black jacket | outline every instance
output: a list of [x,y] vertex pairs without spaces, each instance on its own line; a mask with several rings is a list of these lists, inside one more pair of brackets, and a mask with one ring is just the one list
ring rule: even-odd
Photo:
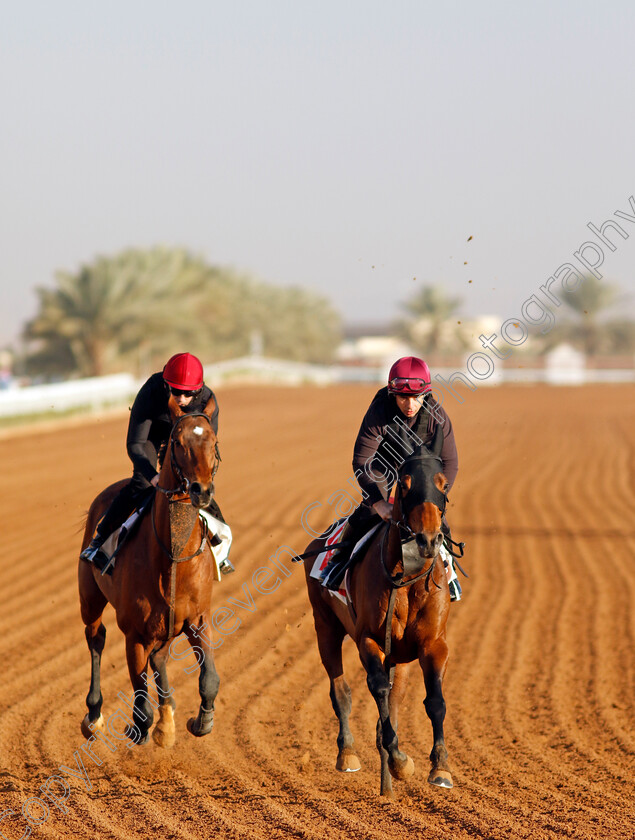
[[391,447],[393,452],[400,452],[387,432],[389,426],[395,418],[399,418],[403,424],[411,429],[416,428],[418,437],[427,445],[431,442],[437,426],[441,423],[444,436],[441,454],[444,474],[451,489],[458,471],[458,457],[452,425],[449,416],[437,401],[428,393],[420,411],[412,418],[407,418],[400,412],[394,397],[388,393],[388,388],[384,387],[378,391],[364,417],[354,446],[353,470],[370,506],[385,497],[387,489],[382,481],[374,481],[367,471],[381,475],[382,469],[381,465],[372,470],[372,463],[379,450],[381,455],[395,467],[399,467],[405,458],[405,453],[400,460],[391,456]]
[[[167,442],[173,425],[168,406],[169,388],[163,379],[162,373],[158,372],[152,375],[141,388],[132,406],[127,436],[127,452],[133,463],[135,471],[140,473],[150,482],[157,472],[154,459],[150,457],[147,444],[151,443],[156,453],[160,453]],[[201,392],[193,398],[190,404],[183,409],[186,413],[201,412],[211,397],[215,396],[209,387],[204,384]],[[211,418],[213,430],[218,433],[218,403],[216,399],[216,406]]]

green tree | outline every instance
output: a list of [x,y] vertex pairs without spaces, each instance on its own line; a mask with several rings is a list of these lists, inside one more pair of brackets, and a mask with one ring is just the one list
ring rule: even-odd
[[187,293],[197,286],[208,267],[182,250],[172,251],[158,248],[147,252],[129,250],[112,258],[98,257],[93,264],[82,266],[77,273],[60,272],[56,274],[57,287],[36,289],[40,303],[39,313],[25,326],[24,337],[35,347],[26,359],[31,370],[44,364],[45,372],[76,373],[85,376],[99,376],[122,368],[141,351],[147,356],[161,355],[168,342],[168,335],[174,342],[183,331],[181,318],[186,312]]
[[466,343],[458,324],[451,322],[462,302],[460,298],[448,296],[441,286],[425,285],[400,307],[407,313],[406,317],[397,324],[398,333],[417,350],[424,354],[446,350],[454,350],[464,347]]
[[620,352],[619,345],[628,341],[628,329],[617,327],[613,331],[609,322],[602,318],[605,312],[620,301],[619,287],[598,279],[592,275],[586,275],[575,290],[562,296],[562,302],[575,316],[574,320],[561,322],[548,334],[545,343],[545,349],[549,349],[562,341],[566,341],[588,355],[602,353]]
[[313,361],[329,361],[340,338],[339,318],[325,299],[297,289],[285,289],[256,281],[227,269],[211,266],[182,249],[155,248],[149,251],[129,250],[112,257],[98,257],[92,264],[83,266],[76,274],[58,272],[56,288],[39,288],[40,312],[25,326],[24,335],[29,344],[26,367],[30,373],[95,376],[126,369],[142,376],[161,366],[170,354],[186,349],[199,355],[205,362],[242,355],[249,351],[251,336],[256,330],[264,337],[264,354]]

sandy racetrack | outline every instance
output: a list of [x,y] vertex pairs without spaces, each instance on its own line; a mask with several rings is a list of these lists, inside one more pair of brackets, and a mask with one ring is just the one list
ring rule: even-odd
[[[251,575],[285,545],[300,553],[309,540],[301,524],[302,510],[317,501],[308,521],[318,531],[335,515],[328,496],[348,486],[352,442],[373,390],[366,388],[226,390],[220,392],[222,465],[217,479],[218,499],[234,530],[237,573],[214,587],[214,606],[230,606],[234,614],[215,637],[221,685],[212,735],[196,740],[185,731],[185,722],[198,708],[196,673],[185,672],[195,661],[191,653],[168,666],[177,702],[177,746],[168,752],[154,746],[97,750],[100,766],[79,751],[90,664],[78,610],[76,570],[84,514],[93,496],[106,484],[130,473],[124,446],[126,418],[86,419],[55,429],[33,428],[0,440],[2,483],[0,583],[0,799],[0,836],[17,840],[28,828],[21,809],[31,818],[32,837],[83,838],[348,838],[600,838],[632,840],[635,835],[635,734],[633,728],[635,610],[635,406],[630,387],[482,389],[447,405],[455,424],[461,463],[448,514],[455,536],[468,544],[463,602],[452,606],[449,624],[450,662],[445,684],[447,741],[456,788],[444,792],[425,783],[432,735],[424,710],[422,677],[414,668],[400,720],[400,744],[416,760],[415,776],[395,785],[396,800],[380,801],[374,730],[377,713],[352,644],[346,646],[347,675],[354,691],[352,725],[363,766],[357,775],[335,772],[337,730],[318,653],[301,568],[279,555],[287,573],[276,591],[265,596],[254,591]],[[117,692],[130,693],[122,638],[110,608],[106,610],[108,636],[102,671],[105,716],[126,705]],[[33,798],[63,790],[50,781],[61,765],[78,770],[77,756],[85,757],[86,778],[66,776],[70,790],[63,812],[46,798],[47,811]]]

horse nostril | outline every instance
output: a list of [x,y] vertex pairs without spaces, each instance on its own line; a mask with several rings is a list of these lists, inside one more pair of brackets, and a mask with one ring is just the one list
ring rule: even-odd
[[192,482],[190,486],[190,492],[196,495],[200,495],[202,490],[201,485],[199,482]]

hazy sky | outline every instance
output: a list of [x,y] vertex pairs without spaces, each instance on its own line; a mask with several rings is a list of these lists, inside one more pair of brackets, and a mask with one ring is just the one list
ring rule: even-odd
[[[119,1],[99,3],[76,0],[3,2],[0,17],[1,283],[0,346],[12,339],[38,307],[33,287],[52,284],[56,273],[128,247],[185,246],[213,263],[232,266],[266,280],[323,291],[348,320],[380,321],[398,314],[400,305],[423,281],[439,283],[464,299],[463,312],[515,317],[521,303],[590,237],[587,222],[602,223],[618,210],[633,213],[628,198],[635,193],[635,4],[631,1],[444,2],[367,0],[241,0]],[[599,271],[635,293],[635,223],[624,223],[629,233]]]

